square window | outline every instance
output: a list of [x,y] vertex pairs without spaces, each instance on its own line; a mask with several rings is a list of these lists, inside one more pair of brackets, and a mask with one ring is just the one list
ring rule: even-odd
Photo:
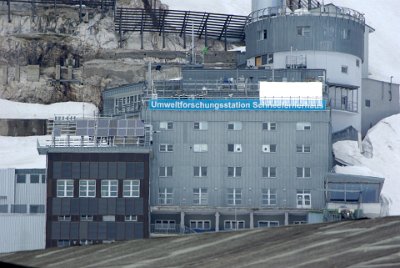
[[208,150],[208,145],[206,144],[194,144],[193,151],[196,152],[207,152]]
[[102,180],[101,183],[101,197],[118,197],[118,181],[116,180]]
[[368,99],[365,100],[365,105],[366,107],[370,107],[371,105],[371,101]]
[[26,175],[24,174],[17,174],[16,182],[19,183],[26,183]]
[[159,147],[159,151],[162,152],[173,152],[173,145],[171,144],[160,144]]
[[193,127],[196,130],[207,130],[208,128],[208,122],[194,122]]
[[241,130],[242,128],[242,123],[240,122],[229,122],[227,126],[228,130]]
[[169,177],[173,176],[173,167],[171,166],[163,166],[159,167],[159,176],[162,177]]
[[173,122],[160,122],[160,129],[165,130],[172,130],[173,128]]
[[194,177],[206,177],[207,175],[207,167],[205,166],[194,166]]
[[347,74],[348,72],[348,66],[341,66],[341,72]]
[[263,130],[272,131],[276,130],[277,126],[278,125],[274,122],[265,122],[263,123],[262,124],[262,128]]
[[57,180],[57,197],[73,197],[74,186],[73,181],[74,180]]
[[138,180],[124,180],[123,183],[123,197],[140,197],[140,181]]
[[307,122],[300,122],[296,123],[296,130],[311,130],[311,123]]
[[228,152],[242,152],[242,148],[241,144],[228,144]]
[[30,177],[30,183],[38,183],[40,182],[40,178],[38,177],[41,175],[35,174],[31,174]]
[[311,27],[309,26],[297,26],[297,35],[300,36],[308,37],[311,36]]
[[96,180],[80,180],[79,183],[79,197],[96,197]]

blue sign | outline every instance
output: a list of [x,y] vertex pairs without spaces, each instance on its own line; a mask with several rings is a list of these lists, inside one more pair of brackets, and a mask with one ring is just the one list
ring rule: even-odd
[[215,99],[153,99],[149,100],[149,110],[180,110],[203,111],[224,111],[247,110],[307,110],[311,111],[318,110],[326,110],[326,101],[319,99],[296,99],[291,99]]

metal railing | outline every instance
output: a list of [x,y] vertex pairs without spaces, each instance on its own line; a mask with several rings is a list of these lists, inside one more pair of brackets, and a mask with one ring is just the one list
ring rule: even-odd
[[270,7],[258,10],[251,13],[248,17],[246,22],[246,26],[252,23],[272,17],[283,16],[325,16],[347,18],[353,20],[362,24],[365,24],[365,18],[363,14],[355,10],[349,8],[343,7],[334,6],[334,8],[321,5],[320,7],[311,10],[307,10],[299,9],[299,11],[293,11],[283,6],[274,7]]

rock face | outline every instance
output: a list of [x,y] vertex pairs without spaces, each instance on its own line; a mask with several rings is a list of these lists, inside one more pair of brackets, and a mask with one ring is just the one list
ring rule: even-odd
[[[162,48],[161,36],[156,33],[144,33],[144,50],[140,49],[140,33],[124,33],[122,47],[120,48],[118,32],[116,34],[113,18],[113,11],[103,12],[96,9],[83,8],[81,22],[78,8],[65,6],[55,9],[51,6],[36,6],[34,14],[30,4],[13,4],[11,6],[11,22],[8,22],[7,5],[0,5],[0,98],[25,102],[43,103],[47,104],[62,101],[82,101],[91,102],[97,105],[101,105],[101,92],[107,87],[112,87],[145,80],[148,62],[159,63],[164,65],[162,74],[157,74],[160,80],[179,76],[179,66],[187,62],[183,41],[178,35],[167,35],[165,48]],[[138,0],[120,0],[117,5],[138,8],[143,8],[145,2],[154,4],[154,1]],[[175,51],[181,53],[167,59],[162,53],[158,55],[147,55],[145,51],[171,52]],[[223,50],[223,46],[220,42],[209,40],[210,46],[214,51]],[[201,40],[196,40],[196,50],[201,51],[204,46]],[[158,0],[155,7],[168,8]]]

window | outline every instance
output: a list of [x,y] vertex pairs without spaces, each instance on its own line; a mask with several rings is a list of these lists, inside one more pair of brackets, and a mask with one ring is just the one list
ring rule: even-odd
[[264,206],[272,206],[277,204],[277,194],[276,189],[262,189],[262,195],[261,204]]
[[276,167],[262,167],[262,177],[265,178],[276,178],[277,174],[276,171]]
[[101,183],[101,197],[118,197],[118,181],[116,180],[102,180]]
[[30,206],[29,212],[33,214],[40,213],[45,213],[45,205],[30,205],[29,208]]
[[173,202],[173,189],[171,188],[159,188],[158,199],[158,203],[161,205],[171,205]]
[[46,183],[46,175],[42,174],[41,177],[42,175],[41,179],[43,184]]
[[207,175],[207,167],[205,166],[194,166],[193,170],[194,172],[194,177],[206,177]]
[[171,144],[160,144],[159,147],[159,151],[162,152],[173,152],[173,145]]
[[115,215],[103,215],[102,220],[105,222],[115,222]]
[[27,205],[23,204],[11,204],[11,213],[27,213]]
[[193,151],[196,152],[207,152],[208,150],[208,145],[206,144],[194,144]]
[[272,131],[276,130],[277,126],[278,125],[274,122],[265,122],[263,123],[262,124],[262,128],[263,130]]
[[273,227],[279,227],[279,221],[258,221],[258,227],[263,228],[268,227],[266,228]]
[[229,122],[227,126],[228,130],[241,130],[242,128],[242,123],[240,122]]
[[70,241],[68,240],[57,240],[57,247],[69,247],[70,245]]
[[300,36],[309,37],[311,34],[311,27],[309,26],[297,26],[297,35]]
[[311,123],[307,122],[300,122],[296,123],[296,130],[311,130]]
[[6,204],[0,204],[0,213],[8,213],[8,205]]
[[125,217],[125,221],[132,221],[136,222],[137,220],[137,215],[126,215]]
[[165,130],[172,130],[173,128],[173,122],[160,122],[160,129]]
[[176,227],[176,225],[175,220],[155,220],[155,230],[158,231],[175,231]]
[[310,153],[311,151],[311,147],[310,145],[306,145],[302,144],[303,145],[297,145],[296,148],[296,152],[299,153]]
[[26,183],[26,175],[24,174],[17,174],[17,177],[16,182],[19,183]]
[[193,191],[193,204],[196,205],[207,205],[208,203],[208,193],[207,188],[194,188]]
[[241,177],[242,171],[242,167],[228,167],[228,177]]
[[241,221],[229,220],[225,220],[224,223],[224,230],[231,230],[244,229],[245,227],[245,221],[239,220]]
[[41,175],[35,174],[31,174],[30,177],[30,183],[38,183],[40,182],[40,178],[38,177]]
[[208,122],[194,122],[193,128],[196,130],[207,130],[208,128]]
[[86,245],[92,245],[93,244],[93,240],[87,240],[83,239],[79,241],[79,245],[83,246]]
[[79,183],[79,197],[96,197],[96,181],[94,180],[80,180]]
[[57,197],[73,197],[73,192],[74,188],[73,184],[73,180],[57,180]]
[[205,230],[210,230],[211,228],[211,221],[207,220],[191,220],[190,223],[190,229]]
[[242,148],[241,144],[228,144],[228,152],[242,152]]
[[124,180],[123,183],[123,197],[140,197],[140,181],[138,180]]
[[348,66],[341,66],[341,72],[347,74],[348,72]]
[[228,205],[240,205],[242,200],[242,192],[240,188],[228,188],[227,191],[227,201]]
[[297,190],[297,208],[311,208],[311,191],[309,190]]
[[266,145],[262,145],[262,152],[269,153],[276,153],[277,149],[277,145],[275,144],[268,144]]
[[159,177],[169,177],[173,176],[173,167],[171,166],[162,166],[160,167],[159,168]]
[[371,105],[371,101],[368,99],[365,100],[365,105],[366,107],[370,107]]
[[69,215],[62,215],[58,216],[58,221],[71,221],[71,216]]
[[351,39],[350,38],[350,30],[348,29],[343,29],[342,32],[342,39],[347,40]]
[[307,224],[307,221],[293,221],[293,224],[296,225],[300,225]]
[[80,221],[93,221],[93,216],[91,215],[81,215],[80,217]]
[[274,60],[274,54],[272,53],[267,53],[269,54],[262,55],[262,65],[273,64]]
[[297,178],[310,178],[311,176],[311,168],[307,167],[297,167],[296,170]]
[[257,32],[258,38],[258,40],[264,40],[268,38],[268,33],[266,29],[265,29],[261,31],[259,31]]

